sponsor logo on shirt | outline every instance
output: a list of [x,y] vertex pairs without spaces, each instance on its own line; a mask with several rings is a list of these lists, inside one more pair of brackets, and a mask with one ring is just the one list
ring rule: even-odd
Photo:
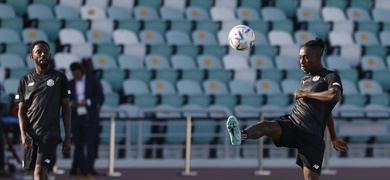
[[54,80],[53,79],[49,79],[47,82],[47,85],[50,87],[54,85]]
[[31,87],[32,86],[34,85],[34,82],[30,82],[30,84],[29,82],[27,86]]
[[313,82],[315,82],[319,80],[320,78],[320,76],[314,76],[312,79]]

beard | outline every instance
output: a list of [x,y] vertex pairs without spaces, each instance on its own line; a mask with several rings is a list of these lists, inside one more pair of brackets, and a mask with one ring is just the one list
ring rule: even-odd
[[46,69],[49,65],[49,60],[45,61],[47,62],[41,63],[40,60],[36,60],[35,63],[42,69]]

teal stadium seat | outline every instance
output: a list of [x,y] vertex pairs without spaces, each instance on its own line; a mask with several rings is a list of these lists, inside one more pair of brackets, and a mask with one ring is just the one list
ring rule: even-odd
[[185,19],[184,14],[184,10],[173,7],[166,6],[162,6],[159,10],[161,17],[161,19],[167,21],[167,20],[174,21],[179,20],[183,20]]
[[135,6],[133,10],[133,15],[136,20],[159,20],[160,18],[158,14],[158,13],[157,9],[154,8],[149,6],[141,5],[137,5],[139,6]]
[[22,30],[22,36],[23,42],[28,44],[36,41],[39,40],[49,41],[49,39],[47,35],[43,30],[34,28],[26,28]]
[[177,70],[180,69],[184,70],[191,69],[196,69],[197,67],[196,63],[193,57],[187,55],[179,54],[174,54],[176,55],[172,55],[170,59],[170,64],[171,64],[173,69]]
[[251,7],[239,7],[237,8],[236,9],[236,15],[239,20],[246,21],[251,20],[256,21],[261,20],[260,15],[260,14]]
[[18,32],[12,29],[5,28],[1,28],[0,31],[0,43],[17,43],[22,42],[21,38]]
[[16,16],[17,18],[16,13],[12,6],[11,6],[7,4],[0,4],[0,17],[1,19],[5,19],[16,18]]
[[12,6],[15,11],[17,16],[23,16],[27,14],[27,9],[29,5],[30,1],[28,0],[7,0],[6,3],[7,4],[11,6]]
[[27,9],[27,14],[29,19],[40,19],[38,20],[45,19],[55,19],[53,11],[48,6],[39,4],[30,4]]
[[192,6],[188,6],[185,10],[185,15],[187,20],[192,21],[209,20],[211,20],[210,16],[207,10],[201,7]]
[[349,7],[348,9],[347,7],[346,14],[348,19],[354,21],[359,22],[372,21],[372,19],[368,10],[356,7]]
[[88,42],[94,44],[101,44],[112,43],[111,37],[112,36],[103,31],[97,30],[88,30],[85,35]]

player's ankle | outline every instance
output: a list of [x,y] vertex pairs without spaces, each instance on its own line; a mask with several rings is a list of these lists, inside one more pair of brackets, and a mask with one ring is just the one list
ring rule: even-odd
[[244,130],[242,131],[241,132],[241,140],[246,140],[248,137],[248,133]]

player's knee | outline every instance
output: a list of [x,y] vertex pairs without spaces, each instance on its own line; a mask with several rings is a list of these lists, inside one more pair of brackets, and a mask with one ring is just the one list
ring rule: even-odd
[[34,175],[34,180],[41,180],[46,179],[47,173],[47,168],[48,167],[44,166],[38,164],[35,166]]
[[266,131],[266,135],[272,139],[276,140],[280,138],[281,134],[281,128],[278,122],[274,121],[267,121],[266,123],[265,121],[266,129],[265,127]]

